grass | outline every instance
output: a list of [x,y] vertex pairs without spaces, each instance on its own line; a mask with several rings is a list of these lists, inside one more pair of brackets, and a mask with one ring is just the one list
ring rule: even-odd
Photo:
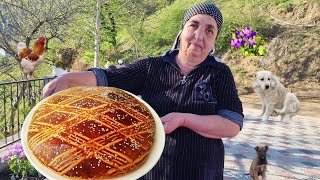
[[289,0],[283,0],[276,5],[280,8],[284,8],[287,12],[291,12],[293,10],[294,6],[294,4]]
[[[177,0],[171,5],[166,7],[147,18],[142,27],[141,32],[136,35],[137,40],[135,45],[141,47],[141,56],[159,55],[171,47],[174,40],[181,27],[182,22],[185,11],[194,4],[199,2],[203,2],[203,0]],[[231,35],[235,30],[237,28],[241,28],[244,26],[249,26],[256,30],[260,36],[267,36],[269,31],[270,30],[266,28],[271,26],[271,22],[259,9],[259,1],[233,0],[225,1],[221,0],[215,2],[220,9],[224,18],[224,23],[218,39],[216,43],[216,51],[225,51],[229,50],[230,46]],[[122,42],[132,42],[132,41],[126,32],[121,32],[120,37]],[[133,45],[132,44],[125,43],[126,49],[131,49]],[[142,26],[138,25],[132,29],[138,29]],[[131,56],[123,55],[128,58],[128,62]],[[269,0],[268,3],[273,2]],[[126,50],[122,51],[126,53]]]
[[313,69],[308,69],[307,74],[309,76],[317,76],[317,71]]

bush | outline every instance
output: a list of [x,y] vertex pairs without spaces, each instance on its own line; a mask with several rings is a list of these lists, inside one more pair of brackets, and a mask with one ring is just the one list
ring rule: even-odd
[[216,50],[224,50],[229,49],[230,43],[230,37],[232,36],[232,32],[233,34],[235,28],[239,26],[240,25],[235,22],[231,21],[224,22],[224,25],[222,27],[222,29],[217,38],[217,40],[215,46]]
[[58,55],[58,59],[55,63],[56,67],[58,67],[70,71],[70,70],[72,66],[75,61],[75,60],[78,55],[78,53],[76,49],[70,48],[66,48],[59,50]]
[[241,32],[238,28],[234,31],[236,32],[232,34],[231,47],[231,51],[234,52],[240,52],[242,55],[247,56],[265,56],[266,54],[266,50],[263,46],[265,43],[261,36],[257,36],[257,32],[253,30],[250,26],[244,26],[244,27]]
[[2,158],[0,162],[7,162],[11,171],[14,173],[15,177],[20,178],[31,176],[37,176],[38,174],[37,170],[31,165],[28,159],[27,159],[22,147],[21,143],[17,143],[9,147],[7,155],[6,155]]

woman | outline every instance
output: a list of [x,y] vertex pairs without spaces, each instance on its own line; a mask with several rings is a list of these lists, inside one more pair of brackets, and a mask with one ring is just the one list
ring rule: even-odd
[[224,64],[216,61],[214,57],[210,55],[222,26],[222,15],[218,8],[212,4],[206,3],[201,3],[193,6],[186,12],[181,31],[178,35],[174,49],[167,52],[162,56],[144,59],[117,69],[103,69],[94,68],[86,72],[69,73],[59,76],[44,87],[44,97],[61,90],[74,86],[84,85],[91,86],[111,86],[120,88],[139,95],[155,109],[164,124],[166,135],[166,142],[164,152],[155,167],[141,179],[186,179],[199,180],[206,179],[210,180],[223,179],[224,155],[224,147],[221,138],[237,136],[243,125],[242,103],[239,99],[232,74],[229,68]]

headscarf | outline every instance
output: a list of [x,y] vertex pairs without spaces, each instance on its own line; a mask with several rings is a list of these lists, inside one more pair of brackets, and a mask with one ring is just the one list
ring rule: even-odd
[[[214,4],[210,3],[199,3],[194,5],[185,13],[184,18],[182,25],[182,29],[188,20],[195,15],[200,14],[206,14],[212,16],[215,20],[217,24],[218,30],[218,35],[221,30],[223,22],[223,17],[220,11]],[[180,41],[180,37],[182,30],[180,30],[180,31],[176,37],[175,41],[172,47],[172,49],[178,49],[179,47]]]

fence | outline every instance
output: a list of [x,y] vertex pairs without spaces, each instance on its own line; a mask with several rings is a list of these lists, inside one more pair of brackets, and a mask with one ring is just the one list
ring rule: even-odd
[[42,98],[42,90],[45,84],[54,78],[52,77],[48,78],[27,80],[12,82],[0,83],[0,129],[0,149],[19,140],[20,140],[20,134],[21,128],[26,117],[31,110]]

